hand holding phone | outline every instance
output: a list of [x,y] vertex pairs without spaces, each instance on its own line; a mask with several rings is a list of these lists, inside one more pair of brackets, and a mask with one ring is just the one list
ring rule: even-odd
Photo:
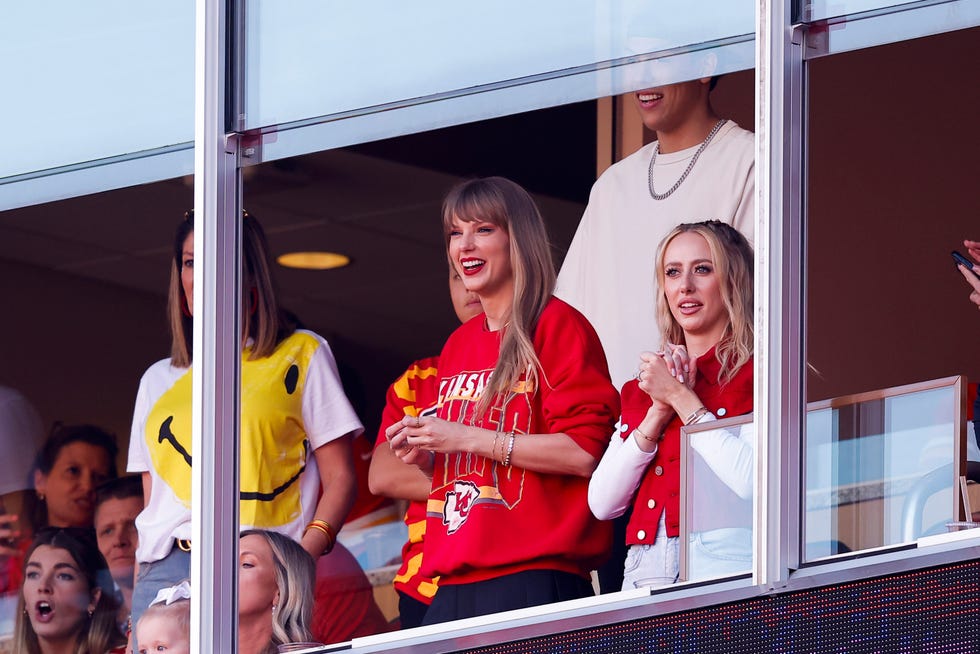
[[974,262],[956,250],[952,250],[951,255],[956,264],[964,266],[968,270],[976,277],[980,280],[980,275],[976,270]]

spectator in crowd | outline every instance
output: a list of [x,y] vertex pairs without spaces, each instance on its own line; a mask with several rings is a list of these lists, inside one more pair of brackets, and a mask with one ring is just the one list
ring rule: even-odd
[[[658,323],[665,342],[662,351],[641,353],[639,373],[622,388],[622,416],[589,486],[589,504],[596,516],[607,521],[633,508],[627,531],[627,554],[623,586],[672,584],[678,577],[679,548],[680,426],[750,413],[753,407],[753,251],[744,236],[727,224],[717,221],[678,225],[660,244],[655,260],[658,294],[656,299]],[[701,456],[720,458],[735,471],[726,475],[733,488],[744,494],[746,476],[751,489],[753,469],[751,443],[720,429]]]
[[405,462],[415,464],[432,479],[422,572],[429,577],[440,576],[439,589],[423,620],[427,624],[592,595],[589,573],[605,556],[611,542],[608,526],[595,520],[586,506],[588,479],[601,456],[619,408],[599,341],[584,316],[553,296],[555,274],[544,223],[529,193],[510,180],[494,177],[463,182],[449,192],[442,207],[448,258],[467,289],[478,295],[485,313],[463,324],[449,338],[439,357],[439,406],[435,416],[407,416],[386,430],[391,449]]
[[558,276],[556,295],[583,313],[595,327],[607,355],[613,384],[619,387],[634,375],[637,352],[659,348],[661,339],[655,317],[656,277],[650,252],[676,224],[689,217],[714,217],[734,226],[751,242],[754,237],[754,136],[730,120],[719,117],[712,108],[709,95],[719,78],[705,78],[640,90],[632,95],[645,127],[655,132],[658,139],[607,169],[594,184],[588,204]]
[[26,492],[34,489],[31,471],[44,438],[44,432],[41,420],[36,410],[23,394],[12,388],[0,385],[0,451],[3,455],[0,459],[0,634],[12,633],[16,596],[20,593],[23,553],[29,545],[31,533],[27,524],[19,519]]
[[141,617],[136,627],[136,653],[141,654],[149,654],[155,652],[166,652],[170,654],[190,654],[190,601],[191,597],[189,583],[185,580],[176,586],[162,589]]
[[[961,264],[957,266],[963,276],[972,289],[969,299],[980,309],[980,241],[964,240],[964,244],[971,258],[978,264],[971,270]],[[975,434],[978,445],[980,445],[980,387],[976,396],[973,408]]]
[[144,506],[142,481],[139,476],[131,475],[108,481],[97,488],[94,524],[99,549],[105,559],[119,595],[119,615],[117,621],[122,631],[128,635],[131,630],[129,619],[134,585],[135,559],[138,537],[135,520]]
[[104,560],[99,551],[91,529],[48,527],[38,531],[26,557],[23,588],[19,602],[14,638],[14,650],[20,654],[59,654],[64,651],[79,654],[121,654],[124,650],[124,638],[116,626],[117,607],[113,598],[112,583]]
[[[719,78],[704,77],[695,80],[642,89],[631,95],[645,127],[656,133],[656,140],[606,169],[593,186],[589,201],[558,276],[556,295],[583,313],[594,326],[605,350],[613,383],[619,389],[634,373],[637,353],[658,348],[661,340],[655,317],[656,277],[649,252],[675,225],[691,216],[719,218],[740,230],[752,242],[754,235],[754,135],[731,121],[717,116],[709,97]],[[617,590],[622,584],[621,569],[611,560],[597,572],[602,593]],[[627,515],[613,522],[616,540],[612,559],[621,558]],[[715,69],[713,54],[700,64],[705,74]]]
[[[354,478],[350,439],[364,429],[343,392],[332,353],[326,342],[313,332],[294,329],[281,310],[274,290],[268,246],[263,230],[254,216],[242,213],[242,313],[240,515],[242,530],[254,527],[274,529],[299,542],[315,558],[330,551],[353,500]],[[151,366],[143,376],[136,400],[127,469],[142,474],[147,495],[145,508],[137,519],[139,572],[133,595],[132,617],[135,621],[160,589],[190,577],[191,523],[192,346],[194,302],[194,215],[189,212],[175,234],[168,307],[172,339],[171,356]]]
[[31,512],[31,521],[35,530],[43,526],[92,528],[95,508],[95,490],[98,485],[117,476],[115,460],[118,452],[115,436],[94,425],[67,425],[56,423],[38,454],[34,472],[35,499]]
[[276,532],[257,530],[246,530],[241,535],[239,550],[239,654],[275,654],[278,644],[312,641],[310,624],[313,606],[313,582],[315,575],[314,558],[293,540]]
[[958,269],[973,289],[969,297],[970,300],[980,308],[980,241],[964,240],[964,245],[967,249],[970,256],[978,265],[971,270],[962,264],[957,264]]
[[[437,407],[439,386],[438,357],[429,357],[413,363],[389,388],[369,477],[372,493],[410,501],[405,517],[410,537],[402,549],[402,562],[393,583],[399,599],[400,626],[404,629],[420,626],[426,611],[437,589],[437,581],[421,573],[427,501],[432,481],[415,466],[406,465],[393,453],[385,436],[387,428],[407,416],[434,415]],[[449,276],[450,297],[458,319],[462,324],[483,312],[479,297],[466,289],[458,273],[451,269]]]

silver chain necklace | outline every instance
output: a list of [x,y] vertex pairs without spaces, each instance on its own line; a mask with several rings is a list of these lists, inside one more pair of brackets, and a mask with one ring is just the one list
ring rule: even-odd
[[653,199],[658,201],[666,199],[678,189],[692,170],[699,157],[709,144],[724,124],[727,124],[727,119],[721,119],[713,127],[696,151],[686,169],[674,185],[665,192],[658,194],[654,188],[654,166],[659,150],[659,141],[655,144],[652,157],[649,165],[648,176],[648,186],[650,194]]

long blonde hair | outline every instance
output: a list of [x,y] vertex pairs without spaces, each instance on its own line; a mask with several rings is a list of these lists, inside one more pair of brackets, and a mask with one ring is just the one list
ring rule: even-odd
[[685,342],[684,332],[672,314],[663,290],[665,278],[664,259],[667,247],[676,236],[683,233],[695,233],[704,238],[708,245],[719,282],[722,299],[728,313],[729,321],[715,351],[720,367],[718,383],[728,383],[753,356],[754,344],[754,259],[752,247],[741,233],[729,225],[716,220],[681,224],[672,230],[660,243],[656,257],[657,299],[657,320],[663,339],[667,342],[678,344]]
[[297,543],[288,537],[273,531],[252,529],[243,531],[239,537],[254,535],[263,538],[269,546],[272,553],[276,584],[279,592],[279,605],[270,617],[272,624],[272,639],[267,652],[275,652],[278,645],[291,642],[312,641],[310,627],[312,619],[316,565],[311,556]]
[[484,221],[504,229],[508,233],[511,265],[513,271],[514,295],[507,326],[503,331],[498,359],[488,384],[474,409],[473,420],[478,420],[495,402],[503,402],[523,377],[529,389],[536,389],[541,371],[533,340],[538,321],[554,290],[556,275],[546,230],[541,214],[528,192],[516,183],[500,176],[464,181],[451,189],[444,200],[442,214],[448,255],[449,234],[454,219],[463,222]]

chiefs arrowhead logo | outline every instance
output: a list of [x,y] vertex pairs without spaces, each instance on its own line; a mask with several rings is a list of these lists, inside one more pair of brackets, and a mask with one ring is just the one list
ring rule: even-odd
[[452,491],[447,492],[443,512],[443,524],[448,527],[447,533],[451,534],[458,530],[466,521],[473,506],[479,495],[479,490],[475,483],[465,481],[456,481]]

